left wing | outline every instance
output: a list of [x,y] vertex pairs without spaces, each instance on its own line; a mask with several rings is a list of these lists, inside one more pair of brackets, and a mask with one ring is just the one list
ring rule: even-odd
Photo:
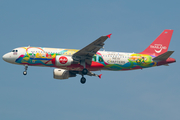
[[73,57],[74,61],[80,61],[82,60],[89,64],[91,64],[92,56],[93,58],[94,54],[96,54],[97,51],[103,47],[104,43],[107,38],[110,38],[111,34],[110,34],[106,36],[102,36],[90,44],[83,48],[77,52],[73,54]]

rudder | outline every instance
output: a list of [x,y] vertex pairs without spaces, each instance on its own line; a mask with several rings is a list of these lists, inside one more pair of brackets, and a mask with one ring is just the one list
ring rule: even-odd
[[163,31],[150,45],[142,52],[139,54],[149,54],[153,55],[158,56],[166,52],[167,52],[169,46],[169,42],[170,43],[173,32],[173,30],[172,30],[167,29]]

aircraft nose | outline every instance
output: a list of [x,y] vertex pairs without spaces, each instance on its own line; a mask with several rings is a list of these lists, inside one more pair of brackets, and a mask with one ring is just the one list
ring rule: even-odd
[[12,63],[16,62],[15,61],[15,57],[13,57],[11,53],[5,53],[7,54],[3,55],[2,59],[7,62]]
[[2,58],[3,60],[7,62],[8,56],[7,54],[4,54]]

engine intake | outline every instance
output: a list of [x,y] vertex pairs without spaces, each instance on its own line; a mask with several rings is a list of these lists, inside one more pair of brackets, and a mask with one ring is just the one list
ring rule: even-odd
[[53,75],[54,77],[54,79],[68,79],[70,77],[76,77],[76,74],[70,72],[70,71],[62,69],[54,69]]

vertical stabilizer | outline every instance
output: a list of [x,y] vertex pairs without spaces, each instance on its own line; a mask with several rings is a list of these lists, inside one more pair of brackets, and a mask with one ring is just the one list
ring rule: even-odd
[[158,56],[166,52],[167,52],[169,45],[173,32],[173,30],[172,30],[167,29],[163,31],[150,45],[142,52],[139,54],[149,54],[153,55]]

